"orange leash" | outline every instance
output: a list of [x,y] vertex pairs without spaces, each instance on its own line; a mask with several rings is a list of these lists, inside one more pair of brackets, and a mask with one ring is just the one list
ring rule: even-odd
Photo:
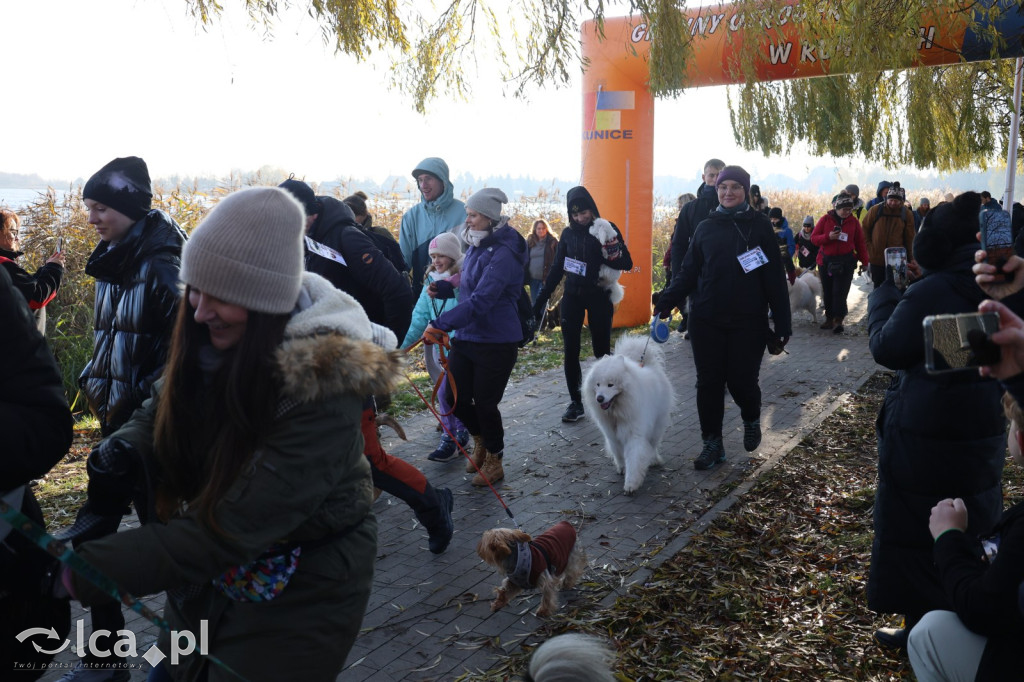
[[[450,343],[446,334],[444,341],[433,345],[438,345],[438,358],[442,371],[433,387],[431,397],[431,403],[427,405],[435,415],[440,414],[434,409],[433,405],[437,400],[437,396],[446,377],[451,388],[453,396],[452,404],[449,411],[439,415],[442,416],[451,416],[454,412],[455,406],[457,402],[457,387],[453,376],[449,371],[447,354],[450,350]],[[420,338],[406,350],[410,352],[419,345],[423,343],[423,339]],[[413,387],[419,395],[420,392],[413,383]],[[407,378],[412,385],[412,380],[407,376]],[[423,398],[422,393],[419,397]]]

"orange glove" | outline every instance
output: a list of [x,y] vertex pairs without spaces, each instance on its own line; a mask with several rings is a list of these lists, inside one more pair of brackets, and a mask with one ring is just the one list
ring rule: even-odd
[[449,344],[449,336],[446,332],[428,324],[421,338],[425,345],[429,345],[438,344],[448,348]]

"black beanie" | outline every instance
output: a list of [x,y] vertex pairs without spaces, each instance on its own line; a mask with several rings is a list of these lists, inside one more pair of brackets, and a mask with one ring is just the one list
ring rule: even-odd
[[573,214],[590,209],[593,213],[595,218],[600,217],[600,215],[595,202],[587,189],[582,186],[578,186],[571,189],[567,192],[567,214],[571,220]]
[[83,189],[83,199],[90,199],[111,208],[136,221],[141,219],[151,210],[152,196],[151,181],[145,161],[138,157],[131,156],[114,159],[90,177]]
[[981,196],[974,192],[965,192],[956,197],[953,202],[943,203],[928,212],[913,243],[913,258],[928,270],[938,270],[945,266],[949,258],[958,247],[968,244],[977,244],[977,234],[979,230],[979,212],[981,204]]
[[304,182],[291,177],[277,186],[291,193],[303,206],[307,217],[321,213],[321,207],[312,188]]
[[781,220],[783,217],[783,213],[781,207],[772,207],[769,211],[769,219],[776,218]]

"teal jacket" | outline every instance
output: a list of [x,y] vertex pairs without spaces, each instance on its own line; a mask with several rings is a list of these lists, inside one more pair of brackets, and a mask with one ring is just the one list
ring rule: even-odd
[[462,239],[460,233],[466,221],[465,203],[454,198],[454,189],[449,177],[448,165],[441,158],[429,157],[416,166],[414,173],[418,171],[426,171],[439,177],[444,182],[444,190],[440,196],[429,203],[421,198],[421,202],[404,213],[400,224],[399,244],[406,263],[410,264],[414,286],[421,287],[430,260],[428,252],[430,240],[443,232],[453,232]]

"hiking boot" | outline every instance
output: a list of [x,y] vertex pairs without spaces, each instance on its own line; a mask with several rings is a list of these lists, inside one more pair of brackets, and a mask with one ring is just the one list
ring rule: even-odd
[[819,329],[824,330],[829,330],[833,329],[834,325],[834,320],[830,317],[826,317],[823,323],[819,327]]
[[874,638],[879,645],[887,649],[897,651],[901,651],[906,649],[909,633],[909,629],[905,627],[896,628],[890,627],[883,627],[878,629],[874,633]]
[[762,438],[762,434],[759,421],[753,421],[751,422],[743,421],[744,433],[743,441],[744,449],[748,452],[753,452],[761,442]]
[[82,661],[79,661],[76,666],[63,675],[58,682],[129,682],[131,675],[129,670],[123,669],[109,669],[85,667]]
[[694,461],[694,467],[698,470],[705,470],[710,469],[725,461],[726,456],[721,435],[704,439],[704,445],[700,454]]
[[481,487],[496,483],[504,478],[501,453],[493,454],[486,450],[486,454],[484,462],[476,476],[471,481],[473,486]]
[[465,469],[466,473],[475,473],[483,464],[485,459],[486,449],[484,445],[482,436],[472,436],[474,445],[473,450],[470,456],[470,461],[468,461]]
[[573,423],[578,421],[584,417],[584,409],[580,401],[571,401],[562,416],[561,421],[565,423]]
[[428,547],[431,553],[439,554],[445,551],[453,536],[454,526],[451,514],[453,507],[453,495],[449,488],[440,488],[436,490],[441,509],[441,523],[439,528],[428,530]]

